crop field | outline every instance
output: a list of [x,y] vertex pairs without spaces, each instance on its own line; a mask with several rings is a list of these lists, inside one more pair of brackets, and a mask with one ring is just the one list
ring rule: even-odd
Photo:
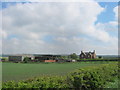
[[8,81],[14,80],[15,81],[23,80],[39,76],[44,75],[65,75],[70,72],[76,69],[77,69],[89,66],[95,66],[99,64],[112,63],[110,62],[83,62],[67,63],[9,63],[6,62],[2,63],[2,76],[3,82]]

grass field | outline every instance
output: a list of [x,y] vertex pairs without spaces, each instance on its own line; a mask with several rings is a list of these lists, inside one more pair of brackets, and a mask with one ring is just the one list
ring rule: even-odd
[[40,63],[36,64],[24,63],[2,63],[2,78],[4,82],[7,81],[15,80],[16,81],[27,79],[35,77],[42,75],[65,75],[69,72],[73,71],[73,70],[88,66],[91,66],[100,64],[109,63],[107,62],[77,62],[75,63],[60,63],[62,64],[58,63]]

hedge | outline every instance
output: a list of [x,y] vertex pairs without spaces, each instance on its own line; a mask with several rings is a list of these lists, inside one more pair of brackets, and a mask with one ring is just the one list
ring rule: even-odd
[[102,59],[98,58],[94,58],[96,59],[79,59],[76,61],[119,61],[119,58],[100,58]]
[[112,63],[114,64],[105,64],[97,66],[93,66],[87,67],[80,69],[74,71],[70,73],[66,76],[44,76],[35,78],[22,81],[16,82],[14,81],[4,82],[2,86],[4,88],[2,89],[11,88],[31,88],[42,89],[59,88],[63,88],[70,89],[68,88],[85,89],[104,88],[106,84],[106,83],[111,82],[113,82],[115,77],[119,76],[118,75],[118,67],[117,63]]
[[89,67],[86,67],[75,71],[71,73],[70,74],[68,77],[69,83],[70,81],[70,86],[74,88],[78,88],[82,89],[85,88],[83,89],[98,88],[104,88],[106,84],[106,83],[111,82],[113,82],[115,77],[119,76],[118,75],[118,65],[116,64],[106,64],[102,65]]

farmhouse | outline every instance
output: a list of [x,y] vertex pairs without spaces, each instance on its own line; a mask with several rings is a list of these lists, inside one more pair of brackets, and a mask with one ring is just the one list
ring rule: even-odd
[[80,58],[81,59],[92,59],[96,58],[96,55],[95,50],[92,52],[85,52],[81,51]]
[[19,62],[23,61],[25,57],[27,57],[32,60],[33,58],[34,60],[34,56],[32,55],[23,54],[20,54],[16,55],[12,55],[8,57],[8,60],[11,61],[15,62]]

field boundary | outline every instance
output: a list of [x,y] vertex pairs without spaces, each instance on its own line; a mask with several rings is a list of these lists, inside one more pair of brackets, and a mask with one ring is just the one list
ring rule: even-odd
[[117,59],[113,59],[109,60],[105,59],[103,60],[77,60],[78,62],[82,62],[93,61],[120,61]]

